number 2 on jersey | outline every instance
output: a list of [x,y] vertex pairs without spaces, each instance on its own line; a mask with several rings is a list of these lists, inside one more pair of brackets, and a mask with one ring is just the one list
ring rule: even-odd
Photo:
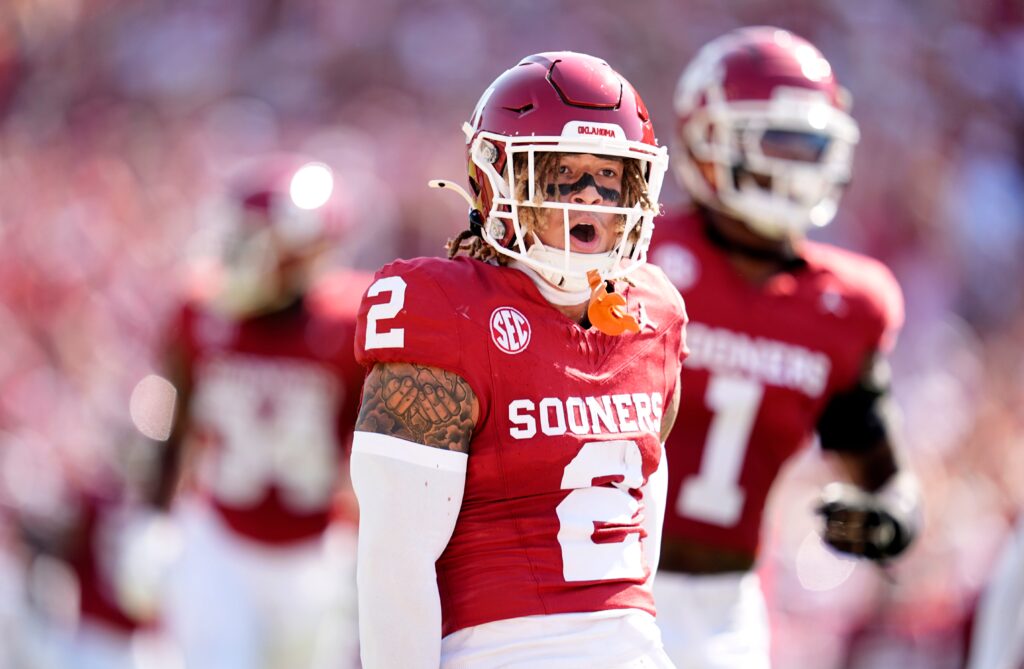
[[[555,509],[559,522],[558,541],[561,547],[564,579],[569,582],[644,577],[644,566],[639,532],[627,533],[621,542],[595,543],[593,538],[596,523],[628,525],[637,513],[640,505],[629,491],[643,486],[642,455],[636,442],[629,440],[585,443],[563,472],[561,488],[572,490]],[[623,477],[610,486],[593,486],[595,478]]]
[[745,494],[738,482],[753,426],[764,394],[764,386],[754,380],[738,376],[713,374],[709,380],[705,396],[705,405],[714,414],[709,427],[699,472],[684,481],[675,505],[676,512],[680,515],[723,527],[732,527],[740,520]]
[[399,313],[404,306],[405,295],[407,284],[400,276],[390,276],[379,279],[368,289],[367,297],[375,297],[384,292],[390,293],[390,298],[387,302],[373,305],[367,312],[367,321],[365,349],[394,348],[400,348],[404,346],[404,328],[393,328],[384,332],[378,331],[378,321],[393,318]]

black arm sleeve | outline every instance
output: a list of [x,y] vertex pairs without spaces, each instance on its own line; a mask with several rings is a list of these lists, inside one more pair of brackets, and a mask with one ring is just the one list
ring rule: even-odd
[[857,452],[872,448],[891,434],[892,411],[890,393],[890,375],[887,363],[879,357],[875,357],[866,367],[859,382],[853,389],[832,396],[818,420],[817,429],[823,449],[842,452]]

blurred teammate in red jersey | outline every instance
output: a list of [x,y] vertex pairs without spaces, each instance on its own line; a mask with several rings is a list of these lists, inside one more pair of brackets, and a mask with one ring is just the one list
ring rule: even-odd
[[78,595],[78,617],[68,637],[53,636],[50,640],[56,665],[70,669],[170,669],[181,664],[177,651],[163,633],[158,611],[162,586],[177,549],[177,534],[170,520],[153,514],[147,506],[127,497],[112,480],[88,486],[78,483],[68,500],[68,524],[50,546],[34,546],[66,564],[74,577]]
[[23,561],[25,609],[21,613],[19,638],[5,640],[0,666],[79,669],[168,669],[181,665],[175,650],[162,633],[157,608],[164,578],[175,554],[175,534],[172,521],[146,504],[145,472],[127,457],[129,445],[136,454],[142,445],[124,436],[105,453],[94,452],[83,442],[76,443],[77,452],[30,430],[6,433],[0,463],[9,478],[0,488],[0,507],[17,532],[18,544],[13,554]]
[[350,468],[360,511],[358,562],[360,641],[364,668],[511,667],[668,667],[655,622],[649,580],[656,567],[664,490],[662,443],[675,418],[686,317],[682,301],[660,271],[644,263],[667,156],[656,143],[646,109],[631,85],[601,60],[574,52],[531,55],[498,77],[484,93],[465,128],[471,195],[470,228],[449,243],[449,259],[422,258],[389,264],[378,272],[361,306],[356,355],[368,368]]
[[[355,662],[355,628],[336,618],[346,586],[345,567],[354,557],[354,524],[348,551],[335,551],[334,537],[344,545],[346,529],[328,533],[335,498],[347,488],[344,455],[355,417],[363,371],[352,355],[356,307],[370,277],[346,270],[318,278],[316,271],[346,224],[342,188],[326,165],[294,155],[261,160],[233,181],[229,199],[236,205],[223,262],[199,283],[181,308],[170,346],[172,380],[178,391],[177,421],[167,448],[169,473],[182,469],[187,490],[176,506],[184,531],[184,556],[171,584],[169,620],[190,669],[348,666]],[[351,658],[336,657],[348,633]],[[163,499],[169,499],[175,476],[166,477]]]
[[848,112],[848,100],[826,60],[812,44],[782,29],[759,27],[736,30],[705,45],[682,73],[674,99],[678,122],[672,162],[695,207],[660,220],[651,256],[680,290],[693,317],[687,338],[691,354],[683,369],[679,428],[666,443],[670,474],[663,548],[656,592],[666,649],[679,668],[763,669],[769,666],[768,628],[762,594],[753,571],[766,497],[783,463],[819,434],[821,447],[839,458],[853,483],[830,484],[821,502],[825,541],[841,551],[883,561],[896,556],[912,541],[918,521],[916,483],[897,461],[888,406],[890,399],[886,357],[904,317],[901,290],[887,269],[872,259],[804,239],[807,230],[827,224],[835,215],[841,192],[849,177],[859,128]]

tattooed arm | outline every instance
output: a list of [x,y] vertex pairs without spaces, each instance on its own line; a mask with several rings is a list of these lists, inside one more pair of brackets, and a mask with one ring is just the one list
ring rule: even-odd
[[404,363],[376,364],[364,381],[362,405],[356,426],[356,430],[388,435],[432,447],[464,453],[468,453],[471,436],[479,415],[479,405],[468,383],[456,374],[433,367]]
[[[361,657],[363,668],[437,669],[441,661],[441,609],[434,564],[451,539],[462,503],[470,442],[479,413],[478,399],[460,376],[434,367],[404,363],[378,363],[367,376],[353,443],[351,467],[353,485],[360,507],[357,571]],[[395,621],[401,621],[401,634],[395,634]]]

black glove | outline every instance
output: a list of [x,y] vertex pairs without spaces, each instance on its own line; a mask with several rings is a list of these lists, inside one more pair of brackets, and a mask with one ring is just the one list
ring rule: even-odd
[[915,533],[908,519],[901,518],[899,513],[884,506],[876,496],[849,484],[833,483],[825,487],[816,510],[824,519],[822,539],[838,551],[878,561],[885,561],[902,553],[912,541]]

